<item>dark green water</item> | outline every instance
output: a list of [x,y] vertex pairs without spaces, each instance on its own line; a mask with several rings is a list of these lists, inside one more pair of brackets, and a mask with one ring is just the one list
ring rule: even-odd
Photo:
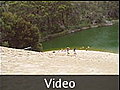
[[85,47],[90,46],[90,50],[95,50],[104,51],[118,53],[118,45],[119,47],[118,38],[118,32],[119,34],[118,28],[118,24],[114,24],[116,25],[106,27],[102,27],[90,29],[74,33],[59,37],[56,38],[49,41],[43,42],[43,45],[44,51],[51,50],[59,49],[64,48],[66,48],[68,46],[71,48],[77,47],[75,48],[79,49],[84,46]]

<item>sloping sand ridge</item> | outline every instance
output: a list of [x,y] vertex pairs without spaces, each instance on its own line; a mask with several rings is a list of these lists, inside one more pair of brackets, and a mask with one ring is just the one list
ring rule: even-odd
[[70,55],[67,55],[65,51],[55,51],[55,53],[51,52],[53,51],[43,52],[37,52],[20,49],[16,49],[3,47],[0,46],[0,52],[1,56],[0,63],[1,63],[0,72],[3,75],[7,75],[11,74],[18,75],[16,74],[31,75],[29,74],[36,75],[55,75],[59,74],[66,75],[83,75],[81,74],[87,75],[85,74],[92,75],[109,75],[116,75],[119,73],[118,70],[119,62],[118,60],[119,54],[110,53],[106,52],[92,51],[79,50],[75,51],[78,53],[75,55],[74,56],[73,50],[70,50]]

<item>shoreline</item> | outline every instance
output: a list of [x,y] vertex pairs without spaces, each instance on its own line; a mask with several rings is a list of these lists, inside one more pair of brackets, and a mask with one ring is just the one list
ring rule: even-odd
[[84,26],[80,28],[76,29],[68,29],[68,30],[57,33],[46,36],[47,37],[42,38],[42,41],[40,42],[44,42],[47,41],[56,37],[60,37],[61,35],[65,35],[73,33],[78,32],[89,29],[101,27],[106,27],[114,25],[117,21],[117,23],[120,21],[116,20],[112,20],[111,23],[113,24],[106,24],[108,23],[102,24],[92,25]]
[[[103,52],[116,54],[119,54],[119,51],[117,52],[107,50],[99,49],[91,48],[87,50],[88,51]],[[43,52],[56,51],[60,51],[60,48],[54,48],[56,49],[51,49],[43,50]],[[75,49],[78,50],[82,51],[82,50],[87,51],[85,49]],[[73,50],[75,48],[72,48],[69,50]],[[61,49],[66,50],[66,48],[63,48]]]

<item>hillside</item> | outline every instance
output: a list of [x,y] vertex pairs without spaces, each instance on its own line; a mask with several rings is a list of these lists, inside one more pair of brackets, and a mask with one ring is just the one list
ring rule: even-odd
[[43,75],[48,74],[46,75],[63,74],[61,75],[65,74],[69,75],[70,74],[76,75],[77,74],[94,74],[98,75],[103,74],[110,74],[115,75],[113,74],[118,74],[118,54],[110,53],[106,52],[90,51],[81,50],[77,50],[77,55],[74,55],[72,50],[70,51],[70,55],[67,55],[65,51],[55,51],[55,53],[51,52],[53,51],[43,52],[37,52],[25,50],[19,49],[15,49],[3,47],[0,47],[1,58],[0,63],[1,61],[1,73],[2,75],[15,74],[13,75],[20,74],[24,74],[22,75],[31,74],[37,74]]

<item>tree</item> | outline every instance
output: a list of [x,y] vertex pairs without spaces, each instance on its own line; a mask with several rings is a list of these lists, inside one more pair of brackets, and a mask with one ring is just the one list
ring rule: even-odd
[[18,17],[17,15],[13,14],[10,12],[6,12],[2,13],[2,21],[5,23],[3,23],[1,28],[2,36],[2,41],[5,42],[3,41],[8,41],[10,47],[19,48],[24,48],[30,46],[35,48],[32,49],[36,49],[38,47],[34,47],[40,42],[40,33],[38,29],[35,25],[33,25],[29,22],[25,21],[22,17]]

